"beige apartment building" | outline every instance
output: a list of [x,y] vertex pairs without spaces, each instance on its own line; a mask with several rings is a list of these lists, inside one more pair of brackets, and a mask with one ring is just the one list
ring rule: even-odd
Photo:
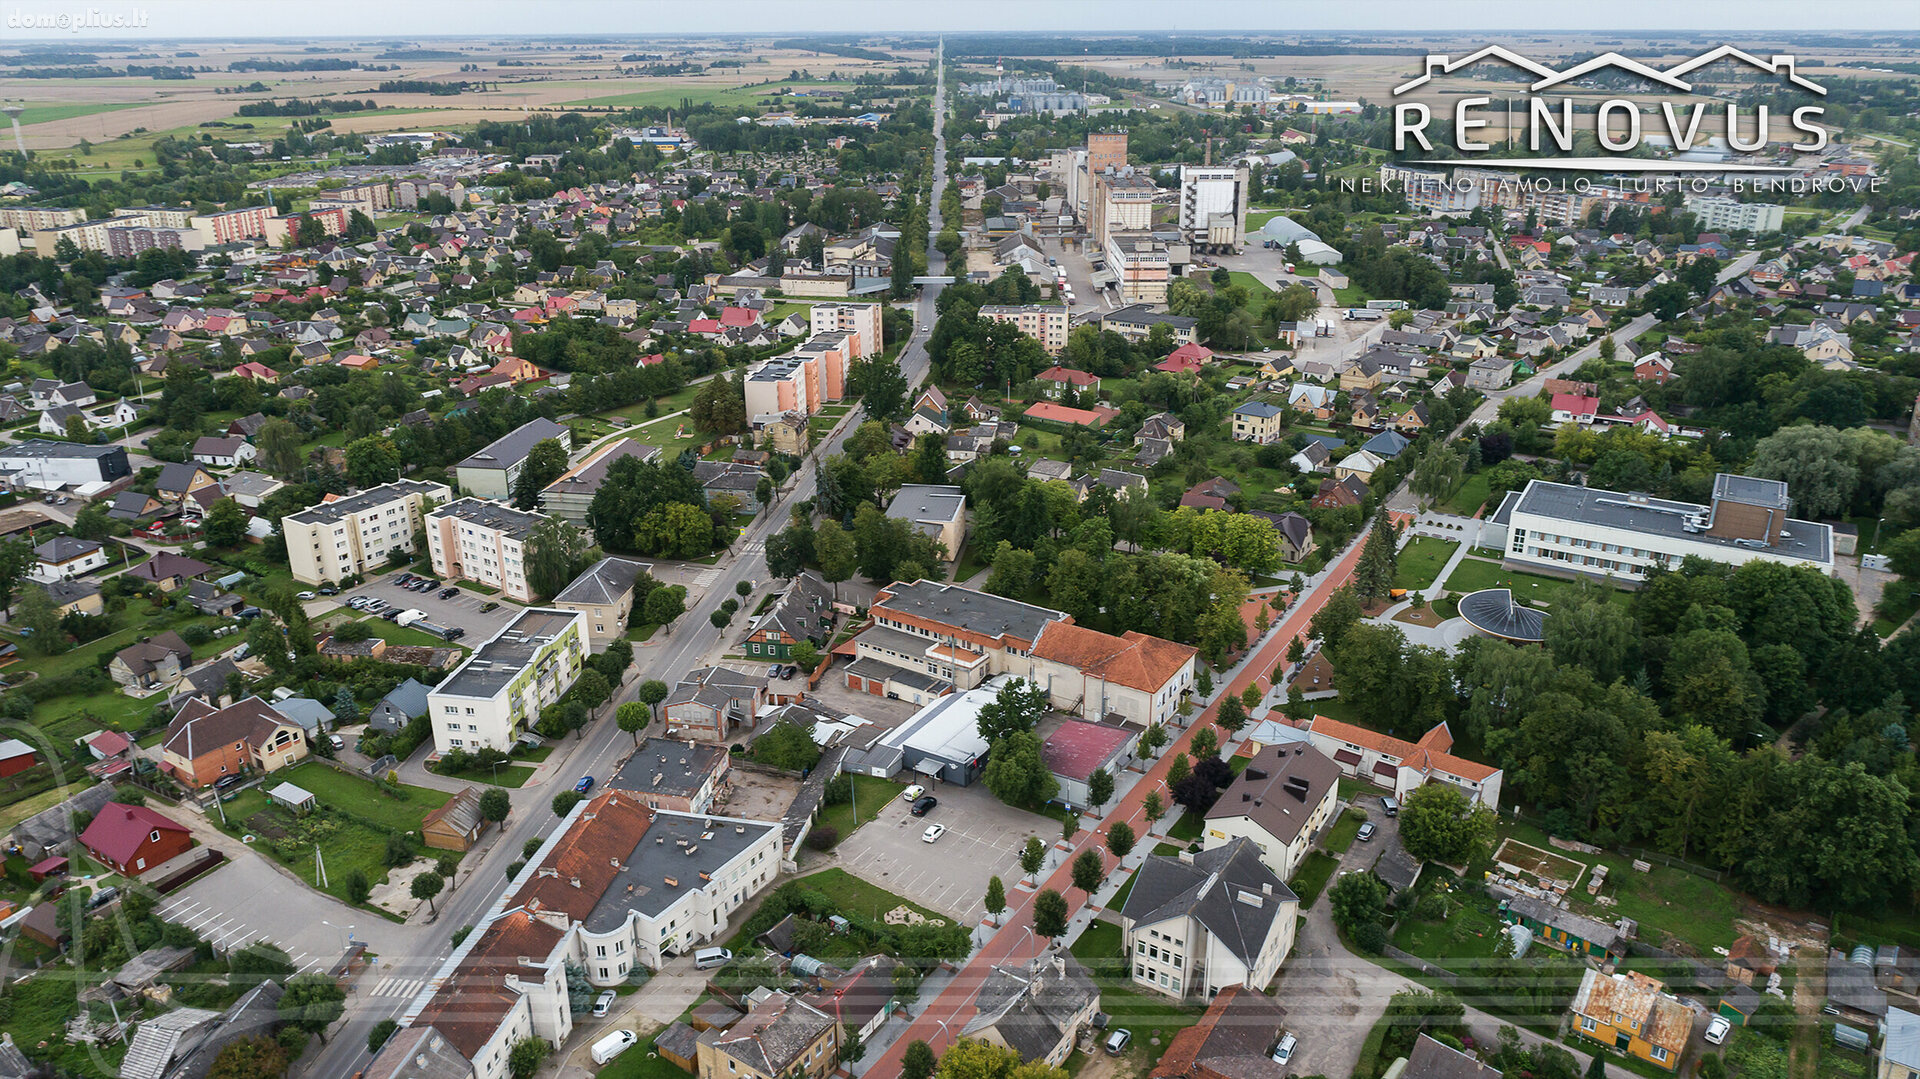
[[335,583],[383,569],[394,550],[412,555],[414,534],[421,528],[429,506],[451,500],[452,490],[440,483],[405,480],[368,489],[344,498],[332,496],[317,506],[284,517],[281,522],[293,578],[305,584]]
[[428,546],[436,576],[472,581],[494,588],[508,598],[529,604],[535,600],[525,577],[524,547],[534,528],[549,518],[481,499],[463,498],[433,510],[426,518]]
[[866,359],[883,351],[883,332],[882,327],[883,305],[878,303],[841,303],[837,304],[815,304],[810,309],[810,336],[829,334],[852,334],[846,345],[851,359]]
[[979,310],[980,317],[1013,325],[1029,336],[1038,340],[1048,355],[1056,355],[1064,350],[1068,340],[1070,317],[1068,309],[1063,305],[1034,305],[984,305]]

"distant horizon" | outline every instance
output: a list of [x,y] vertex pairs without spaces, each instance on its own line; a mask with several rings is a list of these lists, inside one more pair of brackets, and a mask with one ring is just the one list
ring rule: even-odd
[[[1674,3],[1669,0],[1616,0],[1601,12],[1585,4],[1542,4],[1525,0],[1366,0],[1337,8],[1288,0],[1222,0],[1180,9],[1170,26],[1168,6],[1156,0],[1059,0],[1044,6],[1017,0],[982,0],[964,9],[881,0],[737,0],[722,12],[658,0],[549,0],[536,8],[506,0],[466,0],[457,6],[444,0],[399,7],[365,0],[338,0],[324,7],[276,3],[271,15],[281,34],[226,34],[221,28],[259,25],[260,5],[236,0],[96,0],[82,11],[142,13],[146,23],[139,29],[9,30],[7,44],[16,47],[105,40],[321,41],[378,38],[451,39],[507,35],[529,40],[720,36],[727,37],[942,34],[952,35],[1047,34],[1083,36],[1168,35],[1221,36],[1243,35],[1409,37],[1425,35],[1698,35],[1730,37],[1920,33],[1920,6],[1849,0],[1812,4],[1797,0],[1757,0]],[[17,0],[1,18],[75,12],[73,5],[55,0]],[[364,34],[331,33],[342,24],[368,27]],[[1374,27],[1336,25],[1355,19],[1374,22]],[[456,15],[465,32],[445,31]],[[1438,18],[1446,24],[1408,30]],[[1610,17],[1617,25],[1593,25]]]

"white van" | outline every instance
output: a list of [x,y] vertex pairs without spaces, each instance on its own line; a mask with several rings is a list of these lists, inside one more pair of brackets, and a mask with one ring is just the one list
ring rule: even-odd
[[394,621],[398,626],[407,627],[427,618],[426,612],[416,609],[408,609],[400,614]]
[[695,970],[706,970],[721,966],[731,961],[733,957],[729,949],[722,948],[707,948],[696,951],[695,956]]
[[592,1060],[597,1064],[604,1064],[625,1051],[637,1042],[637,1036],[633,1031],[621,1029],[610,1033],[595,1043],[591,1049]]

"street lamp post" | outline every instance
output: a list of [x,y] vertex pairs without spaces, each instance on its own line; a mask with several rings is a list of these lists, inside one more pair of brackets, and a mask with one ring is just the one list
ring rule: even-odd
[[323,919],[320,923],[343,934],[341,944],[341,951],[344,953],[352,939],[352,931],[357,927],[353,925],[341,926],[335,925],[329,921]]

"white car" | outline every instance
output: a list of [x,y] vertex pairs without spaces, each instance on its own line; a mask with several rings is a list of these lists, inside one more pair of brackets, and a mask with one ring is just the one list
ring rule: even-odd
[[925,793],[925,788],[921,785],[916,784],[908,787],[902,792],[901,799],[910,803],[915,801]]
[[921,837],[923,842],[931,844],[935,842],[943,835],[946,830],[945,826],[937,823],[928,826]]
[[1715,1015],[1710,1021],[1705,1033],[1705,1039],[1709,1044],[1719,1045],[1724,1043],[1731,1030],[1731,1023],[1726,1017]]
[[1272,1052],[1270,1059],[1277,1064],[1285,1065],[1289,1063],[1297,1046],[1297,1037],[1291,1033],[1284,1033]]
[[302,591],[297,594],[297,599],[304,601],[316,599],[317,593],[310,591]]
[[598,995],[593,1005],[591,1013],[594,1017],[605,1017],[618,996],[613,990],[609,989]]

